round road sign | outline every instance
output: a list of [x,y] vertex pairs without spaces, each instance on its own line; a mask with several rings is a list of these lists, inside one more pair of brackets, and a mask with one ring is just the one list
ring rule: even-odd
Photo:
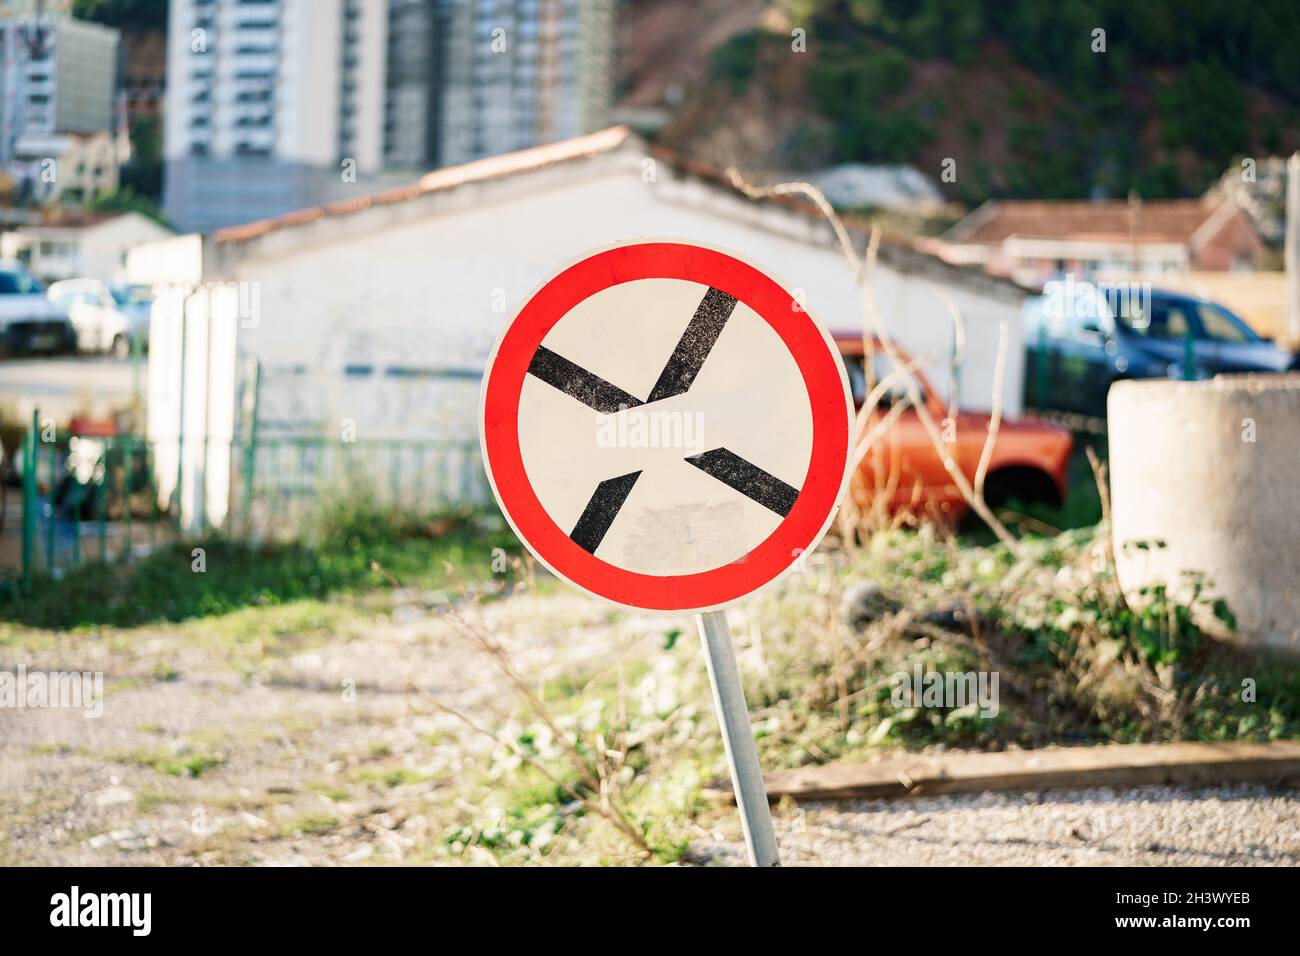
[[843,364],[830,337],[790,292],[754,266],[718,249],[676,241],[640,241],[590,253],[538,288],[504,330],[489,357],[482,393],[481,440],[485,466],[497,499],[511,526],[538,559],[559,576],[593,594],[622,605],[654,610],[697,611],[722,607],[775,580],[822,539],[847,483],[853,411]]

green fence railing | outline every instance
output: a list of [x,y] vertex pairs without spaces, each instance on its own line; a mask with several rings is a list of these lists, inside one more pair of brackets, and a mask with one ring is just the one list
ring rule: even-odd
[[136,436],[85,435],[51,431],[43,433],[36,413],[22,446],[22,567],[24,579],[36,572],[58,575],[70,567],[88,560],[104,562],[129,560],[132,555],[147,552],[175,536],[172,503],[158,500],[153,443]]
[[22,573],[60,576],[83,562],[125,562],[190,534],[202,534],[215,528],[232,537],[248,540],[300,537],[323,503],[332,500],[428,513],[460,506],[485,504],[490,497],[477,443],[444,439],[335,441],[322,437],[253,437],[248,443],[177,438],[152,440],[136,435],[97,435],[41,431],[36,413],[22,445]]
[[262,437],[253,446],[232,445],[231,472],[241,478],[231,497],[232,524],[239,534],[254,538],[295,533],[326,501],[345,502],[351,497],[368,506],[388,507],[416,512],[433,512],[459,506],[485,504],[490,497],[477,443],[446,439],[361,440],[345,442],[314,437]]

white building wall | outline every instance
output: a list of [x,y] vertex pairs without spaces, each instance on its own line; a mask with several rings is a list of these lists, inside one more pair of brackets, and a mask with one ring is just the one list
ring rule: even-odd
[[[280,380],[306,425],[334,432],[340,419],[352,418],[367,437],[437,436],[472,438],[476,432],[477,380],[437,377],[419,383],[385,374],[386,368],[478,371],[503,324],[537,285],[584,252],[620,240],[663,236],[701,242],[736,251],[803,295],[809,311],[834,331],[862,329],[861,295],[839,253],[821,242],[826,232],[816,223],[779,208],[752,204],[694,180],[642,182],[640,160],[628,155],[599,175],[575,165],[479,185],[276,234],[246,248],[229,272],[260,289],[261,321],[241,334],[241,348],[262,358],[269,414],[277,415],[273,383]],[[999,322],[1006,319],[1010,333],[1002,407],[1009,415],[1020,411],[1023,376],[1018,296],[1012,288],[994,293],[903,272],[881,264],[874,284],[885,321],[895,340],[916,356],[927,356],[926,369],[940,394],[947,395],[954,328],[942,294],[956,305],[966,324],[968,361],[960,377],[960,402],[965,409],[987,410],[990,406]]]
[[128,252],[136,246],[168,238],[173,234],[170,230],[140,213],[127,213],[84,230],[80,245],[79,274],[107,281],[125,278]]
[[231,470],[235,457],[235,425],[239,412],[236,396],[237,289],[223,284],[191,284],[181,282],[160,285],[151,313],[148,374],[147,433],[153,444],[157,502],[165,509],[174,497],[178,500],[180,526],[189,533],[199,533],[206,525],[222,526],[231,505]]

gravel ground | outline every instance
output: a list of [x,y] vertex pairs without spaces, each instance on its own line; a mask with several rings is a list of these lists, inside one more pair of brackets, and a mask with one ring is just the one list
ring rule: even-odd
[[[783,864],[809,866],[928,866],[1011,865],[1050,866],[1187,866],[1300,865],[1300,791],[1241,785],[1210,788],[1148,787],[1124,790],[1105,788],[944,796],[903,801],[847,801],[840,804],[810,803],[779,816],[777,826]],[[735,842],[705,842],[695,844],[696,851],[713,854],[719,862],[742,862],[743,846]]]
[[[102,718],[87,720],[78,710],[12,710],[0,716],[0,864],[128,865],[422,863],[440,840],[460,798],[457,783],[483,764],[490,744],[455,718],[428,705],[431,697],[490,727],[515,706],[509,684],[485,656],[414,599],[397,607],[330,606],[321,625],[259,617],[94,633],[13,632],[0,642],[0,669],[104,671],[106,694]],[[1080,790],[808,805],[777,815],[783,858],[786,865],[1300,865],[1300,793],[1244,786],[1209,789]],[[666,628],[692,629],[688,620],[614,615],[605,605],[565,592],[551,596],[521,596],[484,606],[485,623],[529,682],[593,672],[662,644]],[[695,828],[692,859],[744,863],[737,819],[728,811]],[[198,759],[199,773],[183,770]]]
[[[29,632],[8,643],[0,639],[0,671],[104,671],[103,715],[91,720],[75,709],[0,710],[0,865],[117,865],[421,863],[441,834],[437,821],[454,802],[458,777],[483,763],[492,743],[431,703],[433,699],[484,726],[493,726],[511,713],[517,698],[489,657],[416,601],[393,609],[332,611],[323,633],[302,632],[250,639],[225,622],[219,629],[201,621],[160,627],[72,634]],[[646,638],[662,642],[663,619],[623,619],[614,627],[609,608],[584,598],[564,594],[493,602],[481,609],[486,626],[530,682],[589,672],[618,660]],[[209,760],[196,775],[182,769],[195,759]]]

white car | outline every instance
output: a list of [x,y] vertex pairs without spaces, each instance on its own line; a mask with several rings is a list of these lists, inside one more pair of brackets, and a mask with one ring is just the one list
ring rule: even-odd
[[76,331],[79,350],[90,352],[111,352],[119,358],[128,358],[137,341],[142,352],[147,347],[151,301],[151,294],[148,286],[130,285],[111,285],[96,279],[81,278],[58,281],[50,286],[48,296],[52,302],[65,308]]
[[75,350],[76,337],[66,310],[46,297],[44,286],[17,260],[0,260],[0,349],[7,355],[46,353],[52,354]]

